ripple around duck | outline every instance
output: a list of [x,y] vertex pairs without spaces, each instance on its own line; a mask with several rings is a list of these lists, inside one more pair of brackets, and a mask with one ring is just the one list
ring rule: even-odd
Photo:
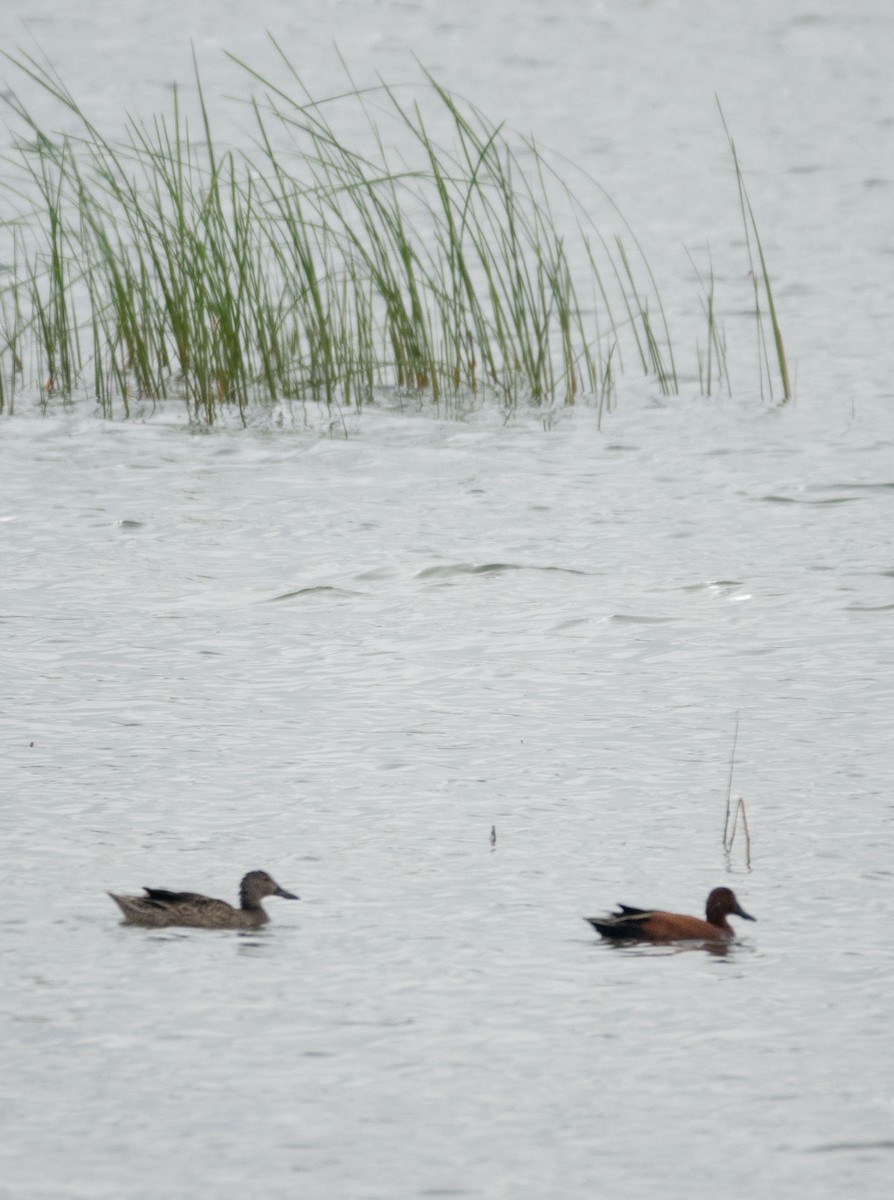
[[425,568],[416,574],[416,579],[430,579],[447,578],[459,575],[475,575],[496,574],[516,571],[525,572],[558,573],[580,576],[586,576],[591,573],[579,569],[552,565],[523,564],[502,562],[475,564],[463,562]]
[[852,1141],[823,1144],[809,1148],[806,1152],[819,1154],[828,1153],[856,1153],[877,1151],[894,1152],[894,1139],[881,1139],[872,1141]]
[[894,482],[853,482],[849,483],[839,483],[822,485],[829,490],[848,490],[885,493],[894,490]]
[[350,597],[360,595],[360,592],[331,585],[314,585],[296,589],[268,597],[263,598],[259,603],[278,603],[297,599],[308,596],[328,593],[340,596]]
[[760,502],[809,506],[833,506],[859,502],[860,497],[830,497],[819,499],[811,499],[800,497],[794,497],[781,494],[768,494],[757,498]]
[[620,623],[624,623],[648,625],[657,625],[676,622],[680,618],[674,617],[659,616],[628,613],[614,613],[609,615],[609,620]]
[[743,582],[734,580],[714,580],[712,581],[702,581],[692,584],[683,585],[678,588],[668,590],[676,590],[684,592],[697,592],[708,591],[716,594],[721,593],[726,594],[731,593],[745,586]]

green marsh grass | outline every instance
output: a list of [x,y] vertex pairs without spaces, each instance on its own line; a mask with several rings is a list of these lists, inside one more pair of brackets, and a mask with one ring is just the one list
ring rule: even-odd
[[[0,280],[0,407],[11,412],[17,392],[38,384],[45,398],[93,395],[107,415],[171,399],[184,403],[191,420],[211,424],[228,410],[247,420],[251,406],[319,402],[338,414],[384,397],[421,396],[441,406],[462,406],[492,397],[503,406],[593,403],[601,415],[613,405],[625,369],[653,379],[664,396],[679,392],[681,381],[664,303],[642,247],[614,204],[622,231],[605,237],[548,156],[533,141],[512,136],[426,75],[416,89],[348,84],[340,94],[314,100],[278,46],[285,83],[275,82],[234,58],[258,91],[247,103],[254,145],[246,152],[218,148],[198,71],[192,124],[175,90],[170,112],[145,122],[129,117],[122,137],[112,141],[93,124],[49,65],[29,57],[13,60],[27,81],[52,97],[78,132],[64,136],[46,133],[16,95],[6,97],[17,133],[12,160],[20,181],[3,185],[11,266]],[[784,398],[789,395],[784,353],[765,258],[729,131],[752,277],[763,284]],[[708,335],[696,353],[701,392],[729,379],[725,342],[716,317],[713,268],[701,283]],[[770,368],[762,305],[756,307],[763,382]],[[347,108],[353,141],[341,133]]]
[[[741,214],[754,298],[754,314],[761,368],[760,375],[762,396],[765,382],[770,398],[774,398],[772,365],[775,358],[783,404],[792,398],[787,359],[765,255],[754,213],[745,183],[734,141],[718,99],[717,104],[734,165]],[[761,300],[762,292],[765,299],[773,343],[773,356],[768,348],[764,315]],[[755,261],[756,254],[759,271]]]
[[725,334],[717,322],[715,298],[715,277],[713,259],[708,247],[708,267],[707,278],[703,275],[692,255],[686,251],[701,290],[700,302],[706,324],[704,345],[697,339],[696,350],[700,392],[710,398],[716,386],[725,386],[728,395],[732,396],[732,386],[730,381]]

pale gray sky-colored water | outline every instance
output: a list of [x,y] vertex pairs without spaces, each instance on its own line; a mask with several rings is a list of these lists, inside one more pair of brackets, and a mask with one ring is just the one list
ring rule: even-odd
[[[373,410],[349,419],[347,440],[287,428],[193,434],[168,417],[105,425],[83,410],[4,418],[0,427],[0,704],[5,762],[0,870],[4,876],[0,1197],[18,1200],[279,1197],[344,1200],[451,1195],[496,1200],[686,1197],[888,1197],[894,1150],[890,1030],[894,661],[893,463],[889,371],[892,28],[887,6],[656,4],[468,5],[94,4],[0,13],[0,46],[15,49],[31,34],[102,123],[165,104],[171,79],[187,82],[192,38],[209,90],[241,92],[219,51],[229,47],[269,68],[263,29],[275,30],[315,87],[336,86],[335,40],[359,77],[413,75],[411,53],[489,113],[580,159],[613,192],[671,280],[685,275],[684,242],[734,246],[736,216],[715,91],[733,125],[768,249],[799,382],[796,404],[771,411],[746,388],[731,401],[664,400],[634,380],[600,434],[593,411],[455,420]],[[104,891],[168,885],[234,898],[241,873],[262,866],[303,899],[269,904],[274,923],[257,936],[124,929]],[[697,912],[718,883],[729,883],[758,920],[727,955],[604,947],[580,919],[620,901]],[[733,719],[741,712],[734,794],[746,797],[752,841],[750,868],[740,839],[727,861],[720,842]]]

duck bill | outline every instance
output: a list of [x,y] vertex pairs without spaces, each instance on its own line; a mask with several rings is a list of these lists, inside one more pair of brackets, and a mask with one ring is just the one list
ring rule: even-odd
[[742,906],[737,906],[735,911],[738,916],[744,919],[754,922],[756,921],[756,918],[749,914],[740,907]]
[[275,894],[279,897],[289,899],[298,900],[300,897],[286,890],[281,887],[277,887]]

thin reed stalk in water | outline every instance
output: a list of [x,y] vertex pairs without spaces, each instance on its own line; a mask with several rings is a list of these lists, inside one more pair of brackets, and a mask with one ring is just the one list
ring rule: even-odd
[[[741,213],[755,301],[755,313],[761,357],[766,367],[766,377],[771,399],[773,398],[773,387],[769,353],[766,340],[760,297],[762,287],[765,296],[772,335],[776,363],[783,395],[783,403],[788,402],[792,396],[785,350],[763,247],[734,142],[718,98],[717,105],[734,164]],[[759,272],[755,263],[754,250],[760,265]]]
[[731,751],[728,778],[728,785],[726,803],[723,838],[724,848],[727,844],[731,812],[731,803],[732,787],[736,749],[738,737],[740,715],[738,711],[735,717],[733,741]]
[[712,396],[715,378],[719,385],[725,382],[728,395],[732,394],[725,338],[718,326],[716,316],[714,263],[708,248],[708,275],[706,281],[691,254],[687,250],[687,255],[692,265],[701,290],[701,304],[706,323],[706,334],[704,351],[698,342],[696,348],[700,390],[707,397]]
[[747,869],[751,869],[752,862],[750,834],[744,798],[740,796],[736,803],[728,836],[724,840],[724,850],[728,860],[735,841],[739,817],[741,816],[745,845],[745,864]]
[[733,741],[730,758],[723,838],[723,848],[728,860],[731,853],[736,835],[739,816],[741,815],[745,844],[745,856],[746,866],[750,871],[751,865],[751,843],[744,798],[739,797],[734,809],[731,802],[735,755],[738,737],[740,715],[737,711],[735,720]]

